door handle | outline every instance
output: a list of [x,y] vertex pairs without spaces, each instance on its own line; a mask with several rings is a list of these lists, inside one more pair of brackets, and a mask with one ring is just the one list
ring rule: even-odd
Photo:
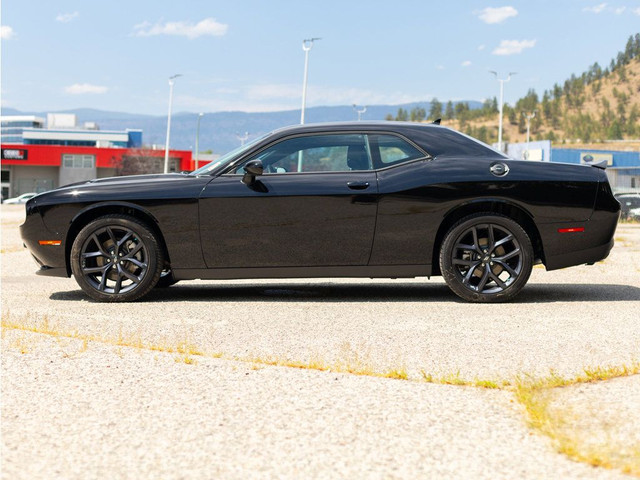
[[363,190],[368,188],[369,186],[369,182],[365,182],[353,181],[352,182],[348,182],[347,185],[350,189],[355,190]]

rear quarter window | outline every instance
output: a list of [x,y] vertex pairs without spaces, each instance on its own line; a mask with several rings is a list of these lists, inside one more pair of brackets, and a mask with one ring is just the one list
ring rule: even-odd
[[374,135],[369,135],[369,143],[375,162],[377,168],[382,168],[401,163],[425,157],[426,155],[420,150],[408,142],[401,138],[393,135],[376,134]]

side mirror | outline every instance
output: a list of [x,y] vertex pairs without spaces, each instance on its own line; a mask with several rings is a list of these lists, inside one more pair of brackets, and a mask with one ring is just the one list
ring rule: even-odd
[[263,175],[264,168],[260,159],[249,161],[244,167],[245,173],[241,181],[248,186],[255,184],[255,177]]

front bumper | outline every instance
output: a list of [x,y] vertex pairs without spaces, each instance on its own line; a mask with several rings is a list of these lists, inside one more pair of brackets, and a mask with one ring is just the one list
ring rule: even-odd
[[[49,231],[46,227],[40,214],[32,208],[28,213],[24,223],[19,227],[24,246],[28,249],[36,262],[40,267],[39,275],[70,277],[67,267],[65,253],[66,250],[65,239],[63,235]],[[60,241],[59,245],[42,245],[39,241]]]

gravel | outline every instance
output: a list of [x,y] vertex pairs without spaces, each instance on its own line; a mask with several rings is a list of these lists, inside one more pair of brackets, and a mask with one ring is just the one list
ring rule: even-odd
[[[555,452],[547,439],[528,430],[522,412],[508,391],[430,384],[259,365],[197,356],[192,366],[169,354],[89,342],[85,352],[78,341],[19,331],[4,330],[2,360],[2,478],[409,478],[435,476],[445,478],[617,478],[621,474],[576,463]],[[327,280],[188,282],[154,292],[142,302],[124,305],[100,304],[88,299],[73,280],[34,276],[35,265],[20,245],[17,229],[22,209],[2,206],[2,312],[17,321],[48,319],[56,328],[106,339],[122,336],[155,345],[175,345],[185,340],[207,354],[223,354],[225,358],[278,358],[301,362],[318,359],[328,364],[350,360],[374,371],[405,368],[411,377],[453,375],[466,379],[512,380],[517,374],[547,375],[552,370],[566,376],[579,375],[586,366],[627,364],[640,358],[640,324],[636,318],[640,295],[640,227],[623,225],[618,228],[616,248],[603,263],[550,272],[535,268],[528,285],[514,303],[502,305],[472,305],[458,301],[439,278],[403,280]],[[615,399],[625,411],[637,398],[616,389]],[[603,382],[596,397],[605,395],[610,382]],[[638,385],[638,375],[625,380]],[[588,405],[595,404],[591,396],[584,396]]]

